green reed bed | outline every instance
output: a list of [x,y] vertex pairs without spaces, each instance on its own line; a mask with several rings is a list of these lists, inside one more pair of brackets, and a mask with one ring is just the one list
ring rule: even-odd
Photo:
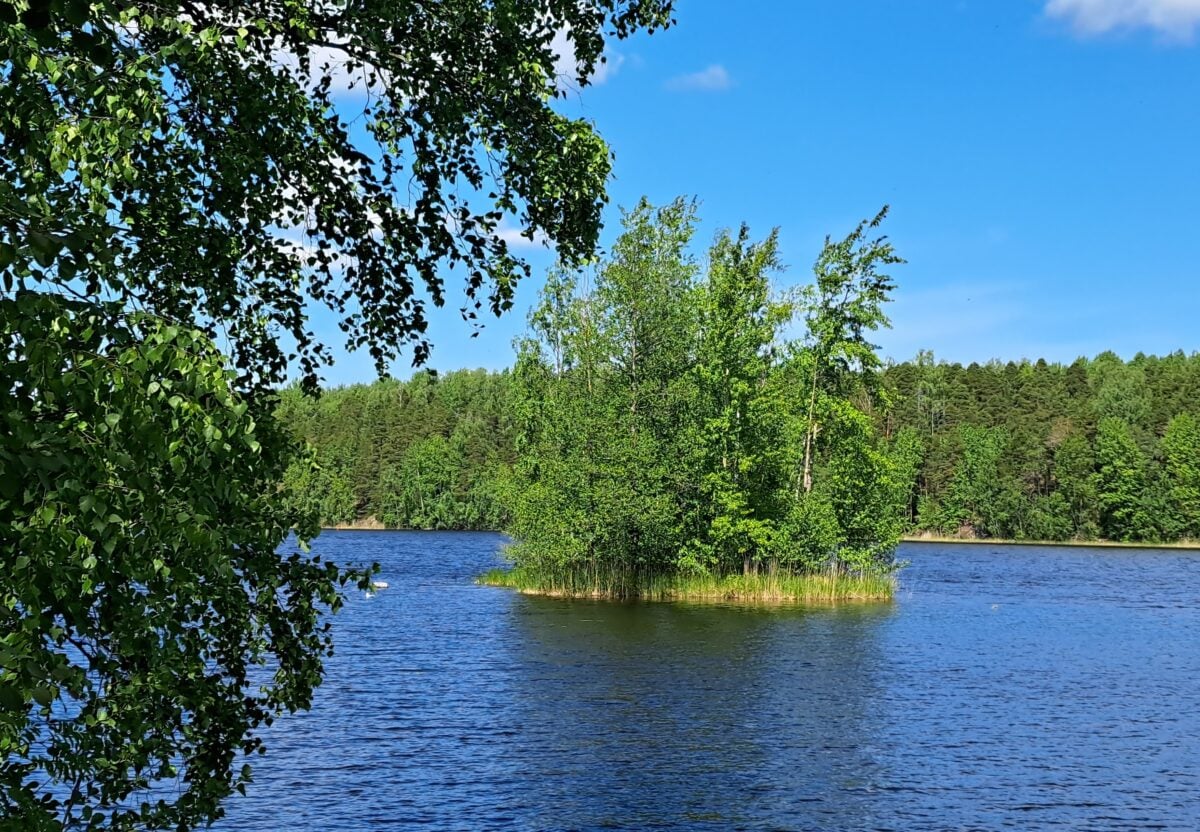
[[542,573],[526,568],[517,567],[510,569],[494,569],[481,576],[478,583],[490,586],[508,587],[524,593],[559,597],[592,598],[619,600],[768,603],[832,603],[846,601],[872,601],[891,600],[895,590],[895,576],[890,573],[861,573],[838,571],[810,574],[739,574],[723,576],[705,575],[647,575],[579,573]]

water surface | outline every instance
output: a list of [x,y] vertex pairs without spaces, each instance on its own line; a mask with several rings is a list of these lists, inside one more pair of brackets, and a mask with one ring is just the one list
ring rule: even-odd
[[757,609],[669,604],[616,604],[536,598],[472,584],[472,577],[497,563],[499,535],[466,533],[326,532],[316,551],[344,562],[379,562],[390,588],[369,599],[356,594],[335,623],[338,653],[310,713],[285,718],[266,734],[269,754],[258,763],[250,796],[233,801],[219,830],[446,829],[936,830],[949,829],[1200,829],[1200,552],[929,544],[905,544],[900,556],[910,560],[895,603],[816,609]]

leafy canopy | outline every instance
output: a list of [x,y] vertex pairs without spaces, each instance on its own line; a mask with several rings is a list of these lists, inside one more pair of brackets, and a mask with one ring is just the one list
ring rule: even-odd
[[[295,520],[273,497],[291,441],[279,425],[237,396],[226,362],[202,333],[140,314],[106,317],[81,303],[30,294],[0,302],[0,387],[7,392],[0,415],[0,541],[5,559],[0,592],[0,811],[14,829],[127,828],[134,824],[182,826],[217,814],[219,800],[250,778],[234,759],[260,748],[250,730],[282,711],[306,707],[330,646],[319,609],[338,609],[340,588],[352,575],[297,553],[282,559],[276,550]],[[175,802],[158,802],[149,786],[178,777],[182,784]]]
[[580,85],[596,71],[607,39],[669,24],[671,0],[234,1],[0,0],[0,544],[0,824],[19,829],[190,828],[221,816],[220,801],[251,777],[238,758],[260,749],[255,730],[282,712],[307,707],[330,645],[322,618],[348,581],[366,578],[300,553],[278,554],[289,529],[312,537],[311,516],[277,491],[300,448],[275,419],[276,388],[294,366],[311,390],[329,354],[308,328],[308,309],[325,305],[337,315],[351,348],[367,348],[381,370],[407,348],[418,364],[427,357],[426,306],[446,303],[448,275],[463,281],[465,317],[509,308],[515,283],[528,270],[508,249],[506,222],[551,241],[568,262],[589,258],[595,246],[611,158],[592,125],[557,112],[556,38],[569,41]]
[[[241,373],[278,381],[287,370],[289,354],[277,335],[296,346],[300,366],[311,383],[326,353],[307,328],[304,305],[312,301],[337,311],[351,347],[368,347],[381,369],[407,344],[419,364],[427,354],[425,305],[446,302],[445,269],[464,280],[468,318],[485,304],[496,313],[510,307],[514,283],[528,269],[510,253],[501,222],[515,221],[526,236],[545,235],[569,262],[590,256],[596,244],[610,152],[589,123],[561,115],[552,104],[565,91],[556,71],[556,49],[575,53],[577,82],[586,84],[603,58],[604,38],[669,24],[671,0],[562,0],[487,2],[481,0],[328,2],[221,0],[129,3],[124,0],[0,0],[0,240],[0,277],[6,290],[49,284],[93,297],[102,294],[169,318],[203,322],[229,344]],[[557,33],[565,33],[571,50],[551,46]]]

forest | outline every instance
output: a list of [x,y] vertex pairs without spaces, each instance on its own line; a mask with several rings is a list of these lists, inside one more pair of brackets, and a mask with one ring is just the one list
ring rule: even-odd
[[[1159,542],[1200,539],[1200,355],[1179,352],[1162,357],[1139,355],[1126,362],[1110,352],[1064,364],[1036,360],[961,364],[938,361],[925,351],[914,360],[888,365],[881,373],[886,400],[869,411],[878,430],[886,437],[910,436],[920,453],[917,473],[905,512],[906,532],[1028,540]],[[321,465],[302,483],[296,466],[289,482],[318,506],[324,524],[332,526],[374,517],[390,528],[502,529],[509,514],[499,496],[516,457],[512,371],[461,370],[438,376],[421,371],[405,382],[390,380],[330,389],[315,401],[289,389],[283,399],[287,421],[314,445]]]
[[513,374],[463,370],[440,375],[421,371],[405,382],[390,379],[328,390],[315,399],[294,386],[283,390],[279,411],[282,420],[310,443],[310,455],[292,463],[284,478],[285,492],[307,513],[315,513],[324,526],[350,525],[368,520],[392,528],[441,529],[499,529],[507,518],[499,492],[517,455],[512,420]]
[[912,434],[919,438],[922,459],[907,512],[910,529],[951,535],[1030,540],[1109,540],[1127,542],[1200,541],[1200,354],[1175,353],[1161,357],[1138,354],[1126,362],[1110,351],[1064,365],[1043,360],[963,365],[936,361],[930,352],[922,352],[913,360],[889,367],[884,375],[890,405],[872,414],[885,435]]
[[[1137,355],[1127,361],[1110,352],[1066,364],[1026,360],[963,365],[939,360],[927,350],[909,361],[881,366],[875,396],[857,388],[851,397],[885,447],[904,448],[916,464],[902,509],[903,533],[1017,540],[1159,542],[1200,540],[1200,354]],[[525,440],[533,374],[547,370],[529,345],[516,371],[461,370],[440,375],[420,371],[407,381],[388,380],[331,389],[315,400],[294,389],[285,390],[281,411],[286,422],[313,446],[317,466],[294,464],[288,475],[289,492],[319,513],[324,525],[350,524],[371,518],[389,528],[452,529],[506,529],[521,502],[514,497]],[[577,427],[600,406],[596,398],[559,388],[556,405],[578,410]],[[570,289],[561,276],[539,308],[538,326],[551,326],[555,293]],[[563,332],[545,330],[542,345]],[[793,395],[804,386],[793,378]]]

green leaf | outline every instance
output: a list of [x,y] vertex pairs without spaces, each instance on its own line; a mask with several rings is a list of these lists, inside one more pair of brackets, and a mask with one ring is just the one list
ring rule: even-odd
[[87,22],[91,8],[91,4],[90,0],[65,0],[64,7],[64,14],[67,20],[74,26],[80,26]]
[[31,230],[28,235],[28,243],[33,252],[35,260],[43,267],[48,267],[53,264],[61,248],[61,242],[53,235],[34,230]]

